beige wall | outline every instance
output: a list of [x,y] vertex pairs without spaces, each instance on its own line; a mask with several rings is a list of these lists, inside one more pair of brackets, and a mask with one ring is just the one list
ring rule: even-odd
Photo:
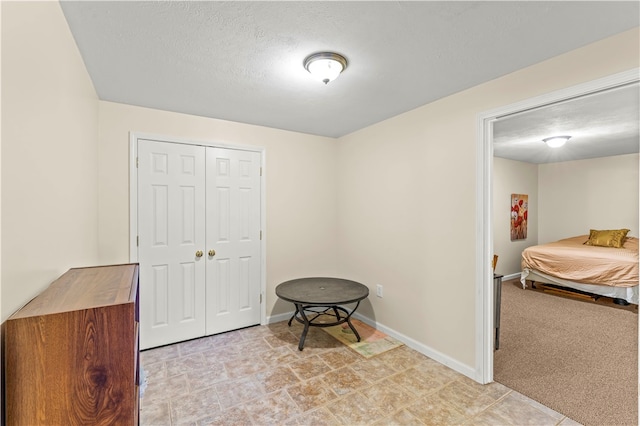
[[336,272],[336,249],[335,245],[337,221],[336,194],[336,140],[332,139],[219,120],[161,111],[109,102],[100,102],[100,136],[99,233],[100,259],[102,263],[129,262],[129,132],[146,133],[186,139],[261,147],[266,147],[266,211],[267,316],[291,311],[292,305],[277,301],[274,288],[280,282],[302,276],[334,276]]
[[629,235],[638,236],[639,216],[639,158],[638,153],[594,159],[546,164],[539,165],[539,242],[545,243],[559,239],[579,235],[588,234],[590,229],[611,229],[626,228],[630,229]]
[[[493,233],[494,253],[499,256],[496,272],[505,275],[517,273],[521,271],[520,263],[522,250],[538,243],[538,225],[539,221],[538,202],[538,165],[529,163],[493,157]],[[511,241],[510,227],[511,194],[528,194],[528,226],[527,239]]]
[[358,279],[374,288],[376,284],[384,284],[384,298],[370,297],[376,320],[469,369],[475,369],[476,225],[476,118],[479,113],[550,92],[634,68],[639,66],[639,31],[636,29],[565,54],[435,102],[341,138],[338,151],[340,184],[338,193],[339,219],[339,270],[342,275]]
[[97,167],[98,103],[96,94],[58,2],[2,2],[2,186],[1,190],[2,216],[2,320],[7,317],[70,267],[97,264]]

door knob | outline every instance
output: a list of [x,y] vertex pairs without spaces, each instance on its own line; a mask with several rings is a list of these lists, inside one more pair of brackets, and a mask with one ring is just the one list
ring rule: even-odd
[[195,255],[196,255],[197,258],[199,258],[203,256],[203,252],[199,250],[198,250]]
[[209,250],[208,255],[212,257],[215,256],[216,253],[214,249],[210,249],[212,250]]

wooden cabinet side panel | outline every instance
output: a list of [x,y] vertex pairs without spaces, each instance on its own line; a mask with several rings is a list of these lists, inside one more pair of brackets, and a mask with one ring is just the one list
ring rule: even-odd
[[44,380],[46,367],[45,362],[46,358],[44,322],[42,317],[33,317],[14,321],[7,321],[5,331],[5,407],[8,424],[43,424],[46,417],[46,404],[47,388]]
[[136,373],[137,354],[135,314],[135,303],[126,304],[69,312],[41,317],[25,318],[9,323],[7,329],[7,347],[12,340],[12,349],[7,351],[7,388],[7,425],[64,424],[90,424],[95,425],[136,424],[138,412]]
[[138,265],[130,264],[74,270],[56,284],[52,290],[36,298],[6,321],[4,333],[5,383],[5,424],[12,425],[90,424],[95,425],[137,425],[139,412],[138,373]]
[[65,366],[63,372],[56,374],[55,366],[49,369],[48,382],[53,382],[57,377],[67,392],[59,395],[57,406],[63,408],[52,420],[80,424],[123,424],[132,423],[134,409],[135,369],[133,307],[133,303],[102,308],[97,308],[74,312],[67,316],[69,322],[61,328],[69,330],[67,340],[70,346],[67,351],[58,351],[51,359],[60,358],[60,364]]

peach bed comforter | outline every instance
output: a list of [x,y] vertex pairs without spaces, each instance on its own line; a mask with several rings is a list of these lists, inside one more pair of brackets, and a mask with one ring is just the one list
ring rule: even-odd
[[550,243],[529,247],[522,252],[522,269],[536,270],[555,277],[580,283],[626,287],[637,286],[639,281],[639,249],[638,238],[627,237],[622,248],[603,247],[584,245],[589,235],[585,235],[565,239]]

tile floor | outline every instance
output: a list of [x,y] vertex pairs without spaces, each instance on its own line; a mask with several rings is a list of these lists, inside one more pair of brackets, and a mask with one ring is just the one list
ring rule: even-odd
[[405,346],[400,347],[368,359],[357,354],[318,328],[310,329],[303,352],[296,347],[303,326],[295,322],[290,328],[285,321],[269,325],[252,327],[141,352],[141,361],[148,383],[141,401],[140,421],[142,425],[457,425],[577,425],[574,421],[498,383],[482,385]]

